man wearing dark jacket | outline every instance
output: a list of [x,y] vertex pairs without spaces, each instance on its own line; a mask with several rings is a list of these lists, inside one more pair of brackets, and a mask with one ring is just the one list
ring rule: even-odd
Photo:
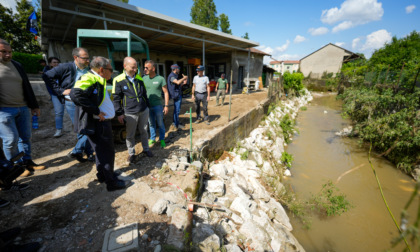
[[149,149],[147,128],[149,115],[149,101],[147,97],[146,89],[143,80],[137,73],[138,69],[136,60],[131,57],[126,57],[124,60],[124,72],[113,79],[113,100],[115,111],[119,121],[121,124],[126,123],[126,132],[127,130],[126,141],[129,155],[127,161],[129,163],[134,163],[136,158],[135,153],[135,138],[136,128],[140,132],[143,151],[148,157],[152,157],[153,155]]
[[7,160],[10,160],[21,152],[25,153],[22,160],[27,169],[23,175],[28,176],[31,171],[45,169],[45,166],[41,166],[34,163],[31,156],[31,115],[40,115],[39,107],[30,83],[26,74],[21,64],[12,60],[12,49],[9,43],[0,39],[0,137],[3,143],[3,150]]
[[[74,48],[72,54],[75,62],[63,63],[43,74],[44,81],[53,91],[62,104],[64,104],[74,126],[75,105],[69,95],[71,89],[77,80],[89,70],[89,55],[87,50],[83,48]],[[83,152],[85,152],[89,161],[94,162],[95,159],[93,155],[93,151],[88,141],[86,136],[82,134],[77,135],[78,140],[74,148],[67,156],[71,158],[75,158],[80,162],[84,162],[87,160],[83,158]]]
[[119,180],[114,172],[115,151],[113,139],[111,120],[115,115],[114,107],[106,88],[106,81],[110,79],[113,71],[109,60],[103,57],[94,57],[90,65],[92,69],[83,76],[75,84],[70,94],[72,99],[77,106],[76,110],[75,124],[77,132],[87,135],[90,142],[96,153],[96,159],[97,177],[100,182],[105,182],[107,186],[107,191],[112,191],[125,188],[131,183],[127,181]]

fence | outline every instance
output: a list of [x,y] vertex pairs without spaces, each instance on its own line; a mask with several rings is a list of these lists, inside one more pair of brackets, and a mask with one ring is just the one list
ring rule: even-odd
[[281,76],[275,76],[278,77],[274,79],[273,77],[269,78],[267,78],[268,82],[268,95],[267,93],[268,98],[270,98],[276,95],[278,95],[280,98],[284,92],[283,85],[283,77]]

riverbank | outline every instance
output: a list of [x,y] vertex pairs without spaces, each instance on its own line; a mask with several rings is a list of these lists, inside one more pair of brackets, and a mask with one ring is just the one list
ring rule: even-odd
[[[315,211],[307,211],[304,216],[307,221],[303,224],[301,219],[289,215],[294,230],[293,233],[303,247],[308,251],[338,251],[342,252],[363,251],[403,251],[405,247],[403,240],[395,248],[392,243],[399,236],[399,232],[388,212],[381,195],[375,175],[377,175],[388,205],[396,220],[407,233],[406,237],[413,251],[419,251],[418,242],[410,234],[411,227],[417,223],[417,212],[418,200],[414,199],[409,208],[404,211],[405,217],[401,220],[401,215],[416,187],[416,182],[383,157],[378,156],[373,150],[369,157],[369,146],[361,145],[357,138],[341,137],[337,133],[352,125],[350,120],[342,117],[342,101],[330,95],[313,99],[305,111],[300,112],[296,122],[296,128],[299,132],[285,150],[294,158],[291,170],[293,176],[286,179],[286,183],[292,188],[297,199],[302,202],[308,202],[320,193],[326,184],[332,182],[338,195],[343,195],[353,206],[346,212],[338,216],[330,216]],[[369,158],[376,171],[374,175],[369,162]],[[310,228],[306,228],[309,222]]]
[[206,251],[210,248],[220,249],[221,241],[227,241],[227,245],[222,246],[229,251],[305,251],[291,232],[293,228],[283,206],[276,200],[276,196],[284,193],[284,186],[281,181],[283,176],[290,175],[290,171],[284,168],[281,160],[287,140],[291,136],[285,136],[280,123],[286,118],[292,121],[295,119],[300,108],[312,100],[311,94],[307,91],[305,96],[297,97],[279,102],[275,107],[271,105],[271,111],[258,127],[251,131],[248,137],[238,142],[237,146],[231,152],[225,152],[221,158],[211,163],[206,173],[205,188],[201,201],[206,207],[199,208],[196,213],[196,224],[192,231],[194,244]]

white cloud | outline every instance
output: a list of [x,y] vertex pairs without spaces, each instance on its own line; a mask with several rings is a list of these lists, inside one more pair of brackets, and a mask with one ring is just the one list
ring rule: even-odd
[[286,43],[279,47],[277,47],[276,46],[275,51],[280,52],[284,52],[289,47],[290,43],[289,39],[288,41],[287,39]]
[[307,31],[313,36],[323,35],[327,33],[328,33],[329,29],[325,27],[320,27],[318,28],[311,28]]
[[415,5],[410,5],[405,8],[407,14],[412,13],[416,7]]
[[336,26],[332,29],[332,32],[335,33],[339,31],[348,29],[354,26],[354,24],[350,21],[345,21]]
[[285,44],[281,46],[275,48],[269,47],[271,46],[260,45],[257,49],[265,52],[270,54],[272,58],[268,57],[264,57],[264,64],[268,65],[270,61],[277,60],[297,60],[301,58],[303,56],[296,54],[285,54],[283,53],[288,47],[291,41],[287,40]]
[[306,40],[307,39],[303,36],[297,35],[294,40],[294,43],[300,43]]
[[335,32],[351,28],[355,26],[365,24],[374,21],[380,20],[384,13],[384,11],[382,7],[382,3],[378,3],[377,0],[346,0],[341,4],[340,9],[336,7],[326,10],[322,10],[321,21],[324,23],[331,25],[338,23],[341,23],[333,28],[333,32]]
[[15,0],[2,0],[0,1],[3,6],[7,8],[12,8],[12,9],[15,14],[16,10],[16,4]]
[[391,33],[385,30],[386,29],[382,29],[377,31],[370,33],[372,34],[367,35],[366,41],[362,47],[361,49],[364,51],[373,50],[379,49],[385,45],[385,43],[390,42],[392,39]]
[[337,42],[334,44],[340,47],[343,47],[345,44],[345,42]]
[[354,40],[353,38],[352,44],[352,48],[353,50],[357,49],[361,40],[361,38],[355,38]]

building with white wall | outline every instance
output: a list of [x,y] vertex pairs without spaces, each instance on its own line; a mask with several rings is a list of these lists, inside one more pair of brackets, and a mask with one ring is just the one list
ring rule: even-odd
[[356,58],[360,57],[360,56],[352,52],[331,43],[306,56],[300,60],[300,70],[304,76],[316,79],[320,79],[324,73],[333,73],[334,75],[340,72],[343,63]]

